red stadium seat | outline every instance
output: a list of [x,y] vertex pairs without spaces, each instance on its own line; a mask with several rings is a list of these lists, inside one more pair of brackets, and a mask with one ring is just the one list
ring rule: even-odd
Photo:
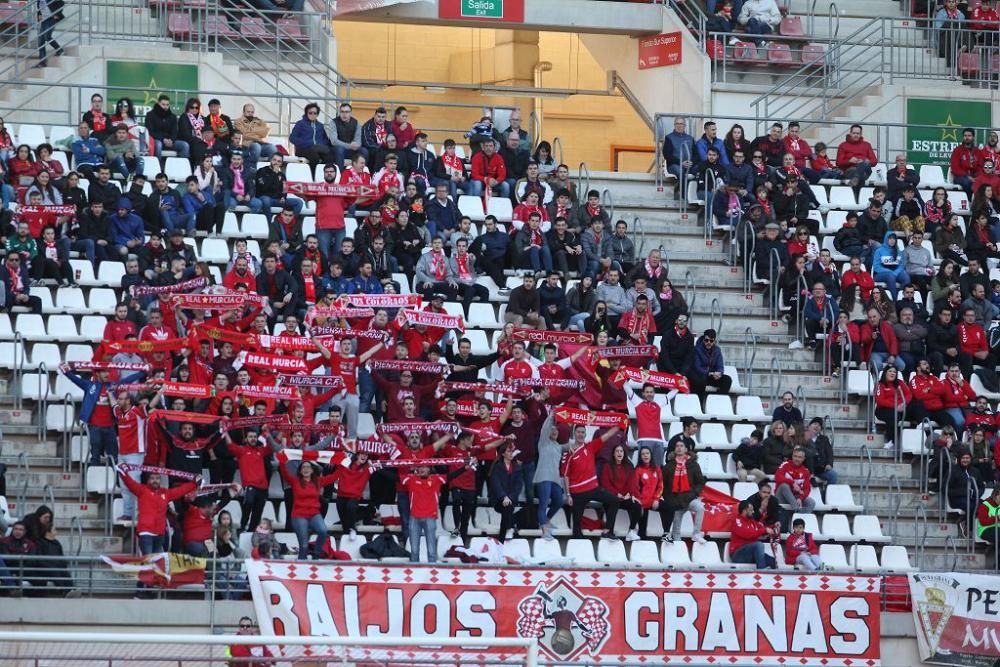
[[980,69],[979,62],[979,54],[964,52],[958,55],[957,69],[959,76],[974,76],[978,74]]
[[210,15],[204,18],[202,24],[202,29],[205,34],[219,38],[236,39],[241,35],[231,27],[225,17]]
[[757,52],[757,48],[755,44],[748,42],[738,42],[732,46],[732,60],[739,62],[760,62]]
[[269,32],[265,26],[264,21],[261,17],[255,17],[245,16],[241,21],[241,35],[244,39],[266,41],[274,40],[275,37],[273,33]]
[[780,43],[770,43],[767,49],[767,58],[769,63],[785,66],[791,66],[798,65],[799,61],[795,57],[788,44]]
[[307,41],[308,37],[303,31],[297,18],[282,18],[277,20],[277,38],[292,39],[298,41]]
[[802,24],[801,16],[786,16],[781,22],[779,29],[779,33],[782,35],[792,37],[802,37],[806,34]]
[[192,34],[193,28],[190,15],[186,13],[176,12],[170,12],[167,18],[167,30],[170,37],[175,38],[186,38]]
[[23,10],[26,3],[22,2],[13,2],[0,5],[0,25],[14,26],[15,25],[26,26],[28,22],[27,19],[28,14]]
[[825,53],[825,48],[820,44],[807,44],[802,47],[801,58],[803,64],[814,64],[821,65],[823,61]]
[[723,59],[725,54],[725,44],[720,40],[711,39],[707,40],[706,51],[711,60],[716,60]]

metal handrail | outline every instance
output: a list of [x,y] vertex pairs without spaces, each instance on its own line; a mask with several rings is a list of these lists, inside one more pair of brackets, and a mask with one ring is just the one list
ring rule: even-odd
[[529,115],[529,127],[532,129],[529,133],[529,138],[531,141],[531,145],[529,151],[532,155],[541,139],[542,133],[541,117],[536,110],[532,110]]
[[[563,153],[563,145],[560,136],[556,136],[552,139],[551,144],[553,153],[552,157],[556,162],[557,165],[564,164]],[[558,157],[556,160],[556,154],[558,151]]]
[[800,383],[796,388],[795,392],[796,400],[803,415],[809,415],[808,407],[808,403],[804,388]]
[[693,321],[694,315],[694,309],[698,294],[696,284],[692,273],[689,269],[685,274],[684,280],[685,284],[685,292],[691,296],[686,300],[688,301],[689,319]]
[[743,282],[743,290],[745,295],[750,295],[753,289],[754,273],[754,257],[756,245],[756,234],[752,224],[749,220],[741,220],[737,227],[736,242],[732,244],[732,265],[736,266],[740,255],[742,252]]
[[839,11],[835,2],[831,2],[828,9],[829,22],[828,27],[829,34],[835,39],[836,39],[839,33],[840,21]]
[[948,507],[948,484],[950,480],[950,475],[953,465],[950,449],[939,456],[938,464],[938,476],[937,481],[938,485],[939,505],[939,509],[943,511]]
[[823,418],[823,427],[832,446],[835,446],[836,442],[836,434],[834,422],[830,414],[826,414]]
[[117,478],[113,465],[113,461],[108,457],[104,462],[105,474],[105,481],[104,506],[106,535],[112,535],[114,517],[113,512],[114,484],[112,483],[108,489],[107,480]]
[[921,495],[926,498],[929,491],[929,483],[930,455],[933,445],[932,441],[933,435],[933,429],[929,419],[925,418],[921,423],[920,428],[923,436],[921,440],[921,451],[918,457],[918,472]]
[[580,162],[578,169],[578,197],[581,201],[585,200],[587,193],[590,189],[591,175],[589,168],[585,162]]
[[[721,336],[723,328],[724,315],[722,311],[720,300],[718,297],[714,297],[710,305],[710,328],[715,329],[718,336]],[[718,326],[716,326],[716,314],[718,314]]]
[[891,536],[896,536],[898,533],[898,518],[899,512],[902,502],[902,494],[901,485],[896,474],[891,474],[886,484],[890,487],[891,503],[888,525],[888,531]]
[[778,391],[781,386],[783,379],[783,370],[779,360],[776,356],[772,356],[769,366],[769,395],[770,405],[773,406],[777,404]]
[[[646,236],[644,224],[639,216],[634,216],[633,221],[633,243],[637,248],[636,252],[637,260],[641,260],[646,257],[645,250]],[[638,243],[635,242],[638,237]]]
[[950,553],[952,559],[949,571],[953,571],[957,570],[958,558],[958,550],[954,536],[950,535],[945,537],[944,548],[946,552],[946,556]]
[[63,398],[63,427],[62,431],[63,435],[62,458],[63,470],[68,472],[73,433],[76,421],[75,418],[75,406],[71,394],[67,392]]
[[[82,550],[83,542],[83,535],[82,522],[79,516],[73,516],[70,521],[70,543],[69,553],[74,556],[79,556]],[[74,549],[73,545],[75,540],[76,545]]]
[[54,509],[56,504],[54,490],[51,484],[47,482],[44,486],[42,491],[43,503],[48,502],[49,507]]
[[779,283],[781,263],[780,256],[776,248],[771,248],[769,255],[769,275],[768,273],[769,287],[768,294],[770,298],[770,314],[771,320],[778,320],[780,317],[780,287]]
[[37,430],[39,441],[44,441],[46,433],[46,419],[50,387],[47,368],[46,364],[43,362],[39,364],[38,369],[39,378],[44,378],[44,391],[41,397]]
[[862,471],[863,479],[860,489],[861,506],[867,506],[868,494],[870,486],[872,474],[872,458],[870,448],[863,443],[859,452],[859,460]]
[[757,336],[752,327],[747,327],[744,332],[743,354],[743,359],[744,363],[742,373],[747,385],[747,392],[753,394],[753,368],[757,352]]
[[[918,569],[924,569],[924,560],[929,521],[925,504],[921,503],[917,505],[914,517],[914,554]],[[923,528],[923,536],[919,535],[921,524]]]
[[868,389],[866,418],[868,431],[871,435],[875,433],[875,416],[874,412],[875,392],[878,381],[875,377],[875,370],[873,366],[869,365],[867,375]]
[[[11,392],[14,398],[14,410],[23,410],[22,380],[23,371],[22,367],[25,361],[26,355],[23,337],[20,332],[14,331],[14,337],[12,355],[12,372],[11,376],[14,386]],[[20,351],[20,359],[17,357]]]

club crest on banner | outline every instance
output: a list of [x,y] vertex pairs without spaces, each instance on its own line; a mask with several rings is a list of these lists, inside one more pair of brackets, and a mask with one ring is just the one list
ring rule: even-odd
[[948,650],[938,648],[942,635],[948,623],[954,612],[954,607],[947,604],[947,595],[943,589],[930,584],[940,584],[954,589],[958,587],[958,582],[946,576],[937,576],[931,577],[921,576],[921,582],[925,585],[923,598],[917,597],[914,601],[921,628],[932,654],[951,654]]
[[549,585],[539,585],[534,594],[522,599],[518,606],[517,634],[522,637],[539,639],[539,650],[554,658],[569,661],[576,660],[584,655],[595,656],[599,654],[610,632],[608,605],[598,598],[583,595],[567,580],[561,577]]

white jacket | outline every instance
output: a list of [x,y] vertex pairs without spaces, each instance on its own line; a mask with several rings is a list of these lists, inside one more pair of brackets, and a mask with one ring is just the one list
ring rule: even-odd
[[742,7],[737,20],[739,24],[746,25],[751,18],[755,18],[771,26],[776,26],[780,24],[782,17],[775,0],[747,0]]

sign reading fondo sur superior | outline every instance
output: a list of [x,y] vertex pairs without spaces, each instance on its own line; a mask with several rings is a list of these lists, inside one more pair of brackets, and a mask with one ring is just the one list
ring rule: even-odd
[[[991,106],[989,102],[913,98],[907,98],[906,103],[906,142],[908,162],[915,165],[934,164],[945,165],[949,163],[952,152],[962,141],[963,128],[988,128],[992,126]],[[977,129],[976,136],[977,146],[985,141],[985,130]]]
[[[108,60],[106,64],[106,111],[113,112],[115,103],[124,96],[131,99],[136,109],[137,120],[142,124],[145,114],[155,105],[160,94],[167,94],[171,100],[171,108],[176,115],[182,113],[187,98],[197,95],[199,88],[198,65]],[[203,110],[208,108],[203,101]]]
[[666,571],[561,569],[479,566],[468,567],[337,563],[331,565],[280,561],[246,561],[253,599],[262,634],[364,637],[537,637],[543,660],[566,662],[654,661],[658,664],[714,664],[737,665],[786,664],[813,666],[880,665],[879,596],[881,581],[878,577],[742,572],[718,573]]
[[996,576],[951,573],[931,574],[909,574],[913,614],[922,661],[931,664],[979,667],[992,667],[1000,655],[1000,582]]
[[646,38],[639,38],[638,63],[640,70],[681,64],[682,50],[681,32],[664,33]]
[[478,20],[520,23],[524,21],[524,0],[439,0],[439,18],[446,19]]

